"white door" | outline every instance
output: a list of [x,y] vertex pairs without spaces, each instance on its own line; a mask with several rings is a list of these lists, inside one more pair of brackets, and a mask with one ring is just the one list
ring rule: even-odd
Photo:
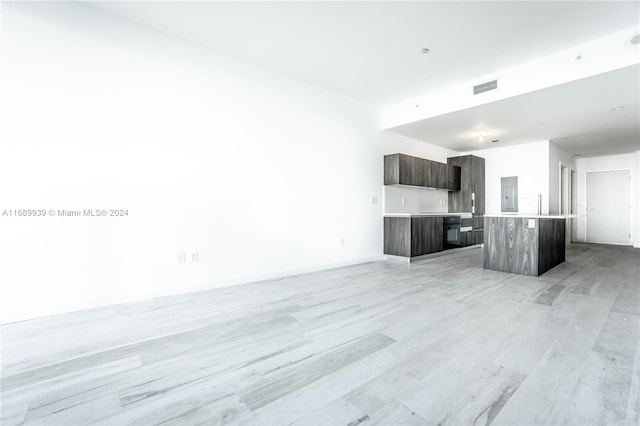
[[630,170],[619,170],[621,171],[590,172],[586,174],[586,238],[588,242],[627,245],[631,245],[630,230],[630,212],[631,207],[630,190]]

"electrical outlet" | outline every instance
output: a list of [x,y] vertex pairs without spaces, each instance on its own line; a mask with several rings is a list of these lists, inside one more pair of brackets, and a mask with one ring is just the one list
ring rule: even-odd
[[199,261],[199,252],[197,251],[193,252],[192,253],[192,257],[191,255],[192,261],[192,262],[196,262]]
[[403,196],[401,199],[401,204],[404,205],[406,204],[406,200]]
[[340,241],[340,246],[343,247],[345,246],[345,240],[343,237]]
[[378,203],[378,201],[377,197],[373,196],[372,199],[372,204],[374,204],[374,205]]

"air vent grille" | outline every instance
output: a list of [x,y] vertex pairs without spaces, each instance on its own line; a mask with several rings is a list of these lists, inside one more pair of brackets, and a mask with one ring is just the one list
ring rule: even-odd
[[493,80],[488,82],[477,85],[473,87],[474,95],[492,90],[497,89],[497,80]]

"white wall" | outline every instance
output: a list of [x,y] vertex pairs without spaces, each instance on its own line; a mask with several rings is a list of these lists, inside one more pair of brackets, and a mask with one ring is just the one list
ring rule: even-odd
[[[372,202],[373,197],[382,198],[382,153],[403,150],[409,141],[394,147],[395,136],[382,135],[376,116],[367,106],[318,88],[229,59],[76,4],[49,2],[27,4],[2,2],[2,79],[0,179],[0,209],[128,209],[129,217],[103,218],[78,217],[0,218],[0,323],[86,308],[184,292],[361,261],[382,255],[382,204]],[[199,251],[199,262],[176,263],[180,251]]]
[[[448,212],[448,191],[396,186],[385,186],[384,190],[384,213],[417,213],[425,211],[436,212]],[[459,156],[460,152],[441,147],[401,135],[384,131],[382,140],[384,155],[400,153],[440,162],[446,163],[448,157]],[[400,201],[405,198],[405,205]]]
[[482,150],[467,153],[485,158],[485,214],[496,214],[501,213],[501,177],[518,176],[518,200],[519,214],[536,214],[538,209],[537,195],[542,193],[542,212],[546,215],[549,211],[549,141],[542,141],[533,143]]
[[640,247],[640,211],[639,207],[640,193],[640,185],[639,181],[640,169],[640,151],[636,151],[635,153],[607,156],[588,158],[579,158],[576,162],[578,181],[578,216],[577,235],[578,241],[586,241],[586,173],[591,172],[618,170],[622,170],[626,169],[631,170],[631,194],[629,194],[631,205],[631,225],[632,243],[634,247]]
[[[435,190],[424,188],[420,188],[397,186],[384,186],[384,213],[409,213],[432,212],[448,212],[448,190]],[[403,198],[405,202],[402,202]]]
[[561,164],[575,170],[575,160],[572,154],[550,142],[549,145],[549,214],[560,214],[560,164]]
[[384,155],[388,154],[401,153],[444,163],[446,163],[448,157],[459,156],[460,152],[438,146],[401,135],[393,133],[388,131],[384,131],[382,142]]

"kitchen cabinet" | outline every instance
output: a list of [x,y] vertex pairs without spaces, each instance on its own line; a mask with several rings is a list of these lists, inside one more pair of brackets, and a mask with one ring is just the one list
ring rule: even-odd
[[473,229],[483,229],[484,225],[484,215],[473,215],[472,218],[472,223]]
[[473,239],[473,234],[470,230],[469,232],[461,232],[460,235],[460,247],[466,247],[474,244]]
[[465,156],[453,157],[447,159],[448,166],[457,166],[461,168],[460,181],[460,190],[448,193],[448,204],[449,212],[471,212],[476,215],[483,215],[485,212],[485,159],[472,155]]
[[456,191],[460,190],[461,172],[460,167],[398,153],[384,156],[384,185],[403,185],[441,189]]
[[451,187],[449,183],[449,169],[453,167],[443,163],[433,161],[429,161],[432,175],[432,179],[433,187],[438,188],[446,189],[450,189]]
[[444,250],[443,233],[443,217],[439,216],[435,217],[430,216],[426,217],[384,217],[384,254],[406,257],[410,258]]
[[444,249],[443,236],[443,217],[415,217],[411,219],[411,256],[413,257],[441,251]]
[[447,183],[447,189],[454,191],[459,191],[461,188],[461,167],[448,165],[448,169],[447,170],[448,174]]
[[483,244],[484,219],[484,215],[480,215],[474,214],[473,217],[472,231],[473,233],[473,240],[472,244]]
[[475,229],[472,231],[473,235],[473,240],[474,240],[472,244],[483,244],[484,240],[484,229]]
[[384,232],[383,253],[385,254],[404,257],[411,257],[411,217],[384,217]]

